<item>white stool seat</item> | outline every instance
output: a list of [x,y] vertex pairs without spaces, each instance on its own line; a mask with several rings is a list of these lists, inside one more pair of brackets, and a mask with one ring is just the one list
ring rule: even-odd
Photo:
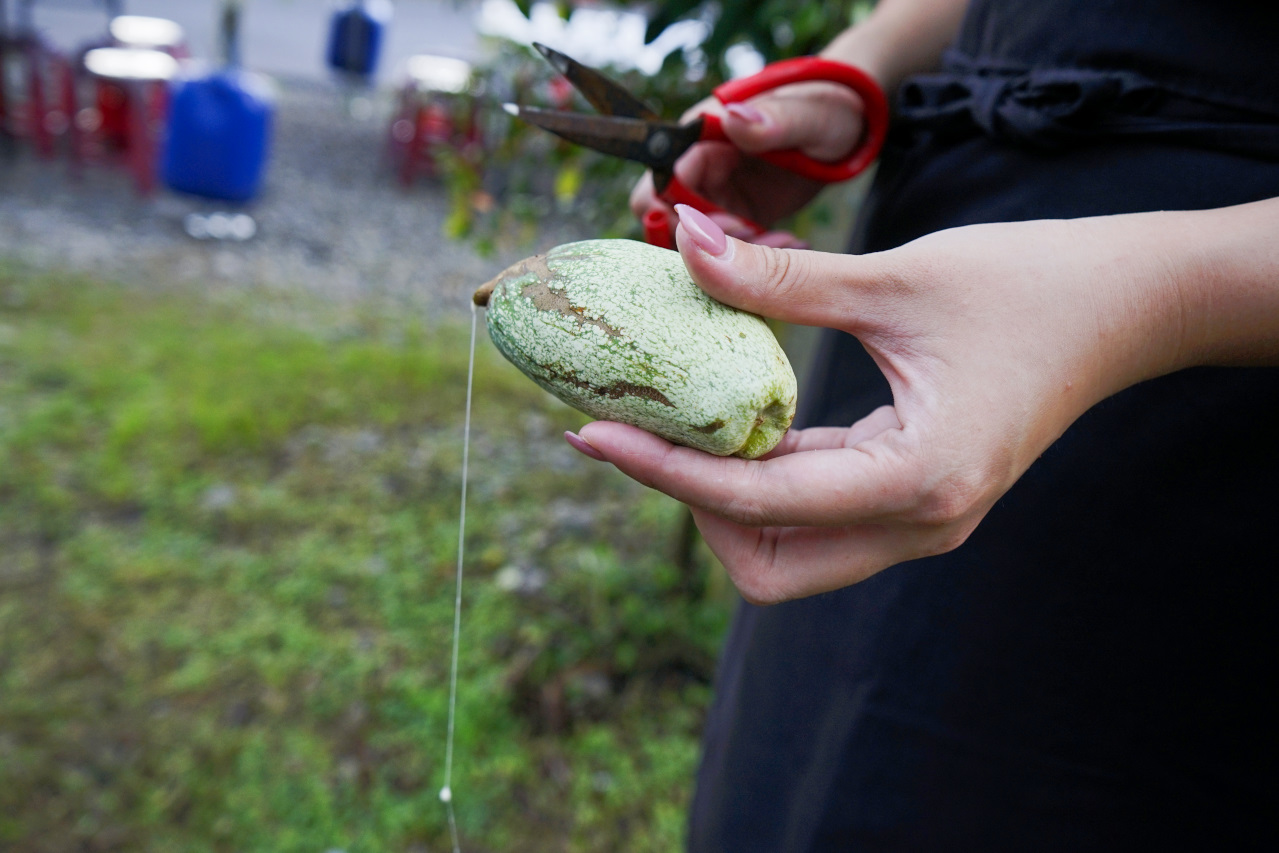
[[182,27],[174,21],[161,18],[131,15],[122,15],[113,18],[109,24],[109,32],[113,40],[122,46],[160,50],[176,49],[184,43],[185,35]]
[[165,81],[173,79],[179,73],[179,63],[170,55],[158,50],[138,48],[98,48],[86,52],[84,59],[85,68],[94,76],[123,81]]

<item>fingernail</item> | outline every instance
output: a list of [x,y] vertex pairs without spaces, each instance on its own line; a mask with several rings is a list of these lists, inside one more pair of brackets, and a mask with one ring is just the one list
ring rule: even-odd
[[565,431],[564,437],[568,444],[578,451],[587,456],[598,461],[606,461],[605,457],[594,447],[579,436],[571,431]]
[[707,215],[717,225],[729,236],[739,239],[747,239],[754,233],[740,218],[725,212],[716,212]]
[[749,104],[743,103],[731,103],[725,106],[726,112],[735,117],[743,121],[754,124],[765,124],[768,120],[767,116],[757,108]]
[[726,234],[714,221],[705,214],[687,205],[677,204],[675,208],[679,216],[680,223],[699,248],[714,257],[718,257],[724,254],[728,246]]

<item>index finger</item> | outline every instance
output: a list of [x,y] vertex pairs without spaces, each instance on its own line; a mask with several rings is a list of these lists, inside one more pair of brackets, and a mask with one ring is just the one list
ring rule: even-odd
[[892,441],[882,441],[884,435],[901,435],[901,429],[882,434],[879,438],[851,448],[813,450],[758,460],[714,456],[676,445],[637,428],[617,423],[600,421],[585,425],[578,434],[623,473],[684,503],[746,526],[825,526],[874,521],[906,509],[912,504],[917,473],[911,456],[896,452]]
[[646,171],[632,189],[629,200],[630,209],[635,217],[642,221],[647,213],[651,210],[656,210],[661,212],[673,221],[674,213],[672,206],[661,200],[656,193],[651,172]]
[[894,406],[886,405],[878,408],[849,427],[812,427],[805,429],[792,429],[787,432],[777,446],[762,458],[771,458],[794,453],[822,449],[832,449],[851,448],[890,429],[900,429],[901,425]]

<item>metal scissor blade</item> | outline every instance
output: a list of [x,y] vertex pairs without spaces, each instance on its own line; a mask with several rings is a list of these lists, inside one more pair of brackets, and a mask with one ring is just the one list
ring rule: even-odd
[[574,143],[614,156],[640,163],[658,172],[671,170],[674,161],[700,138],[701,125],[699,121],[684,125],[613,116],[594,116],[521,106],[514,108],[514,115]]
[[656,121],[661,117],[651,108],[620,85],[597,71],[574,60],[566,55],[539,43],[532,44],[554,68],[566,77],[594,108],[604,115]]

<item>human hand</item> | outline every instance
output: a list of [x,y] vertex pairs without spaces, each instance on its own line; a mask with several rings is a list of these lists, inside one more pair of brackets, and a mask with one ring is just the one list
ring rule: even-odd
[[849,427],[792,430],[774,452],[759,461],[715,457],[667,442],[633,427],[600,421],[582,427],[583,450],[689,505],[704,537],[747,600],[764,604],[847,586],[893,564],[953,549],[962,543],[998,498],[1075,419],[1096,402],[1135,382],[1181,366],[1185,310],[1161,240],[1176,237],[1155,214],[974,226],[939,232],[892,251],[856,257],[760,247],[727,238],[706,217],[681,205],[677,243],[692,276],[712,296],[739,308],[794,323],[838,328],[857,336],[887,377],[895,401]]
[[[705,142],[693,146],[675,165],[676,178],[687,187],[730,212],[712,214],[720,226],[730,234],[774,247],[801,247],[800,240],[780,230],[755,236],[744,220],[768,225],[806,205],[826,184],[798,175],[749,155],[768,151],[795,148],[817,160],[835,162],[847,156],[860,141],[864,128],[861,97],[846,87],[830,83],[804,83],[782,87],[752,99],[725,107],[713,98],[702,101],[683,116],[685,122],[707,112],[719,115],[731,143]],[[641,221],[651,211],[661,212],[674,230],[675,214],[672,206],[656,195],[651,173],[646,173],[631,193],[631,209]]]
[[[713,98],[702,102],[685,114],[685,121],[707,111],[722,116],[724,130],[732,143],[699,143],[676,162],[675,174],[684,186],[730,212],[713,216],[729,234],[774,247],[798,247],[802,245],[793,235],[776,231],[754,236],[742,218],[768,227],[807,204],[824,185],[786,171],[747,155],[795,147],[812,159],[837,162],[848,156],[864,135],[861,98],[845,87],[830,83],[806,83],[783,87],[726,108]],[[819,55],[823,58],[858,67],[870,75],[890,98],[905,77],[935,68],[945,48],[954,42],[969,0],[879,0],[868,17],[837,36]],[[673,232],[676,220],[671,206],[657,197],[648,174],[637,185],[631,195],[631,210],[642,222],[650,210],[665,217]]]

